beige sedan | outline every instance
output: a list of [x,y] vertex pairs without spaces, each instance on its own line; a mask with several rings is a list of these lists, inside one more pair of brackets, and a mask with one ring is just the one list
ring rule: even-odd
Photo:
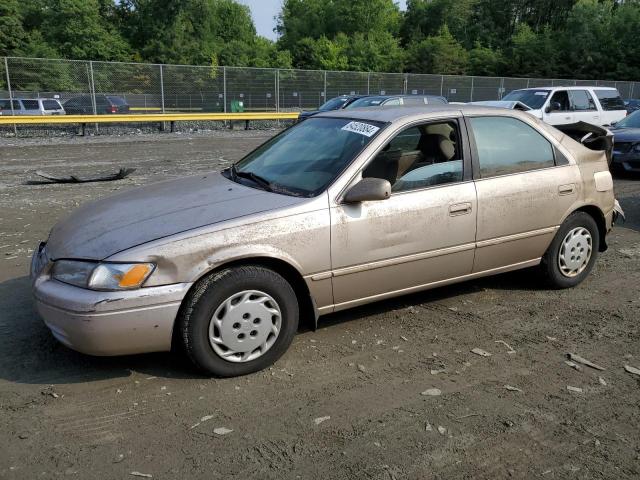
[[517,269],[539,266],[553,288],[577,286],[589,274],[618,213],[607,161],[611,142],[605,129],[584,133],[578,125],[571,135],[589,142],[590,149],[526,113],[482,107],[444,106],[352,110],[319,114],[275,136],[229,169],[146,186],[84,205],[55,226],[34,255],[31,272],[37,309],[56,338],[73,349],[93,355],[114,355],[168,350],[179,344],[198,367],[219,377],[246,374],[270,366],[287,350],[302,317],[317,322],[319,316],[386,298]]

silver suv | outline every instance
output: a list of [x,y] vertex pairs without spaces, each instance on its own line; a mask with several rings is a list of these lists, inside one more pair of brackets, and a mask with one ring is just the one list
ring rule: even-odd
[[44,98],[28,99],[15,98],[13,101],[13,109],[12,107],[10,99],[0,99],[0,114],[5,116],[16,115],[24,116],[29,115],[65,115],[65,110],[57,99]]

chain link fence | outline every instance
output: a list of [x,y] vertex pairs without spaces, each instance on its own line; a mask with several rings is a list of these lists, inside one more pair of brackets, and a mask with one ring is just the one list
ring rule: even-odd
[[[615,81],[493,77],[361,72],[170,65],[131,63],[0,57],[0,100],[31,98],[57,98],[63,103],[75,97],[89,97],[91,107],[87,113],[108,113],[100,108],[104,96],[120,96],[129,106],[132,113],[267,111],[294,111],[316,109],[328,99],[343,94],[427,94],[440,95],[452,102],[463,102],[500,99],[514,89],[551,85],[604,86],[616,87],[624,98],[640,97],[640,86],[637,82]],[[11,114],[5,109],[0,114]]]

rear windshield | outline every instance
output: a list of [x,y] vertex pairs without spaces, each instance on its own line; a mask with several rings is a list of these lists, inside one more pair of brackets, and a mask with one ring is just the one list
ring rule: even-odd
[[24,109],[29,110],[39,110],[38,100],[22,100],[22,103],[24,107]]
[[46,110],[57,110],[61,109],[61,107],[57,100],[43,100],[43,108]]
[[353,102],[345,108],[353,108],[366,107],[377,106],[381,105],[381,104],[390,97],[364,97]]
[[532,109],[541,109],[550,93],[550,90],[516,90],[509,93],[509,94],[502,98],[503,101],[518,101],[526,105]]
[[594,92],[598,98],[602,107],[604,111],[619,110],[625,110],[626,108],[624,103],[619,94],[617,90],[599,90],[595,89]]
[[127,104],[125,100],[123,98],[116,96],[107,96],[106,98],[114,105],[120,106],[125,105]]
[[331,99],[322,105],[319,109],[321,111],[329,111],[341,109],[343,106],[349,99],[348,97],[338,97]]

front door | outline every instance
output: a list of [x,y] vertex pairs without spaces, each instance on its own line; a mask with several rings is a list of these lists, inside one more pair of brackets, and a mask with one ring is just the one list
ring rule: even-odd
[[392,187],[391,197],[386,200],[337,205],[331,209],[331,246],[334,301],[337,310],[368,301],[420,289],[436,282],[469,274],[472,268],[475,244],[476,214],[476,193],[471,177],[467,138],[462,136],[458,119],[452,119],[410,126],[402,131],[383,147],[361,171],[359,176],[388,179]]
[[546,107],[543,111],[543,120],[551,125],[558,125],[574,123],[574,115],[572,110],[568,92],[567,90],[556,90],[546,104]]

